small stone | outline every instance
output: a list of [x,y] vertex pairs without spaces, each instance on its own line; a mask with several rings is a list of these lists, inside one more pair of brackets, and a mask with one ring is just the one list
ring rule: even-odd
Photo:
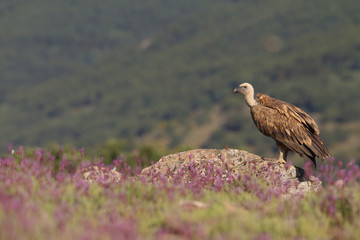
[[209,204],[199,201],[180,201],[179,206],[184,209],[186,210],[203,209],[209,207]]
[[79,176],[85,181],[91,183],[96,182],[103,185],[120,182],[122,179],[122,175],[114,169],[107,169],[103,167],[99,168],[98,166],[90,166],[79,170],[76,174],[75,172],[75,176]]

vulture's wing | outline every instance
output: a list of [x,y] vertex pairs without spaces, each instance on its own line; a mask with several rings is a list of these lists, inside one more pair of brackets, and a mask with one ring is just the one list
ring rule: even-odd
[[268,107],[276,110],[280,113],[284,115],[289,118],[293,118],[304,125],[310,132],[315,134],[317,135],[320,133],[317,125],[313,119],[301,109],[295,106],[280,100],[272,98],[264,94],[258,94],[257,97],[258,97],[257,101],[258,101],[260,105]]
[[328,158],[330,154],[327,148],[318,135],[319,131],[317,126],[313,119],[300,109],[294,106],[276,99],[271,98],[265,95],[261,95],[258,99],[259,105],[256,105],[251,108],[251,114],[254,122],[260,132],[269,137],[270,137],[286,146],[291,150],[298,153],[303,156],[304,155],[310,158],[317,156],[324,159]]
[[251,115],[256,126],[262,134],[272,138],[277,141],[282,143],[293,151],[301,153],[301,149],[297,149],[297,145],[311,145],[311,139],[306,132],[306,130],[302,124],[293,118],[289,118],[285,115],[278,112],[277,110],[259,105],[256,105],[251,108]]

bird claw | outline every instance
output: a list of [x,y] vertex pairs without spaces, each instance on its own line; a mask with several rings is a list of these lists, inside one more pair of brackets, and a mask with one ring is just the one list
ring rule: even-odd
[[283,159],[277,159],[275,163],[282,164],[286,164],[287,162]]
[[273,164],[287,164],[286,160],[282,159],[278,159],[263,157],[260,158],[264,161],[271,162]]
[[282,159],[278,159],[265,157],[261,157],[262,160],[265,161],[266,161],[278,164],[285,164],[287,163],[286,160]]

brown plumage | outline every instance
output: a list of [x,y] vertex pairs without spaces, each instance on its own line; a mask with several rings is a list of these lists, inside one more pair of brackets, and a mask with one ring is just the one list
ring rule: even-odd
[[240,93],[245,96],[245,100],[251,111],[251,115],[254,122],[259,131],[266,136],[270,137],[276,141],[276,143],[280,150],[279,161],[286,161],[287,154],[289,151],[296,152],[306,160],[311,160],[316,170],[316,163],[315,156],[325,160],[330,157],[329,151],[319,136],[319,128],[313,119],[301,109],[290,104],[263,94],[257,94],[257,100],[254,99],[254,88],[248,83],[244,83],[234,89],[234,93]]

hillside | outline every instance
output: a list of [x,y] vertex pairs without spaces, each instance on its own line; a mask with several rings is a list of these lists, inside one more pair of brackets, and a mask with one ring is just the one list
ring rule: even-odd
[[194,2],[186,0],[171,4],[165,4],[165,0],[153,0],[145,2],[136,2],[129,0],[116,1],[112,0],[105,0],[100,2],[95,0],[89,0],[85,2],[74,0],[57,1],[53,0],[20,0],[15,2],[11,1],[2,1],[0,8],[0,22],[1,26],[0,33],[1,38],[0,73],[2,85],[8,90],[15,88],[19,85],[41,83],[52,77],[68,76],[77,72],[83,67],[93,64],[122,46],[137,42],[183,17],[191,15],[200,10],[206,10],[209,3],[213,7],[217,5],[214,1],[201,0]]
[[[43,145],[49,142],[70,143],[84,147],[104,142],[108,138],[126,139],[132,148],[139,144],[164,145],[169,148],[184,145],[199,145],[203,147],[243,147],[259,154],[272,153],[274,143],[261,135],[252,124],[248,111],[242,99],[232,94],[232,89],[238,84],[245,81],[253,83],[256,91],[266,93],[299,106],[315,117],[320,126],[322,136],[334,155],[348,160],[352,157],[360,158],[358,139],[360,131],[360,96],[357,91],[360,87],[360,18],[358,11],[360,4],[354,0],[343,3],[336,1],[315,1],[307,3],[298,0],[287,3],[279,0],[263,1],[227,1],[220,4],[213,1],[199,1],[195,4],[189,1],[168,5],[163,1],[149,1],[142,6],[131,1],[104,1],[104,5],[91,1],[86,5],[76,1],[65,1],[54,7],[50,2],[38,8],[44,1],[21,1],[3,11],[0,22],[9,24],[0,34],[5,37],[1,46],[8,51],[0,58],[1,78],[3,89],[0,124],[7,127],[0,129],[1,145],[5,146],[10,141],[16,144]],[[194,136],[194,132],[203,137],[189,143],[189,137]],[[19,15],[23,16],[20,23],[14,22]],[[37,16],[30,24],[31,12]],[[339,147],[339,142],[345,143],[343,147]],[[25,28],[14,28],[15,24]],[[28,8],[30,13],[23,15]]]

